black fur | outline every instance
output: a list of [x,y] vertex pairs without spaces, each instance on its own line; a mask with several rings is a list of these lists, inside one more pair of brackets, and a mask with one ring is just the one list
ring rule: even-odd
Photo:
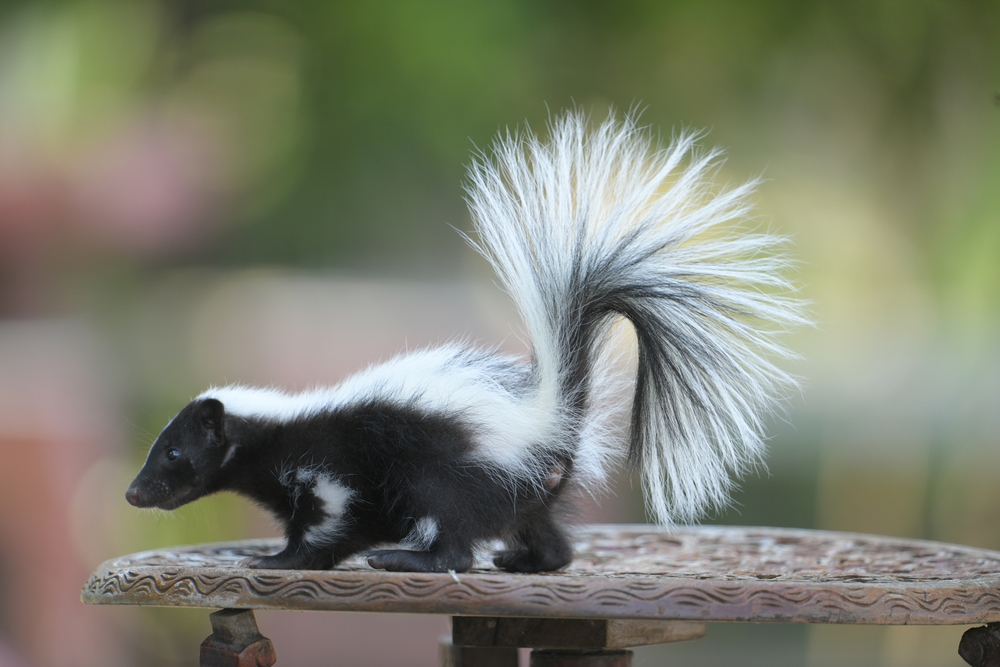
[[[287,547],[276,555],[250,560],[249,566],[262,568],[327,569],[356,553],[405,539],[421,517],[435,517],[438,533],[427,551],[397,549],[372,551],[367,558],[373,567],[395,571],[464,571],[472,567],[474,547],[489,539],[503,538],[511,547],[497,555],[495,565],[509,571],[528,572],[559,569],[573,558],[569,542],[551,515],[565,484],[569,463],[553,460],[550,476],[543,482],[515,478],[467,458],[471,437],[459,420],[384,403],[366,403],[286,423],[262,421],[225,414],[222,402],[203,398],[186,406],[155,441],[143,468],[125,495],[134,506],[171,509],[213,492],[233,491],[252,499],[277,516],[287,534]],[[318,544],[305,539],[307,529],[326,519],[323,500],[315,495],[315,480],[300,482],[293,478],[297,470],[315,471],[336,479],[352,493],[341,524],[330,540]],[[222,466],[230,447],[236,448]]]

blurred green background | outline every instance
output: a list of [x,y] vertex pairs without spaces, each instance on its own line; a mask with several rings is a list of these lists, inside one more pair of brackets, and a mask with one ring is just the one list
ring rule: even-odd
[[[728,149],[720,183],[764,177],[756,202],[761,223],[793,238],[801,287],[818,324],[788,340],[804,359],[790,367],[804,387],[774,426],[769,472],[746,480],[731,509],[709,521],[851,530],[936,539],[1000,549],[1000,144],[1000,3],[984,0],[958,2],[718,0],[334,2],[0,1],[0,445],[7,465],[0,472],[0,665],[195,664],[197,643],[208,633],[207,612],[83,608],[75,597],[88,573],[105,558],[145,548],[274,533],[266,518],[237,497],[210,498],[168,516],[136,512],[121,497],[155,435],[183,403],[212,383],[249,382],[299,389],[332,381],[405,347],[463,336],[521,351],[515,316],[484,265],[451,228],[470,229],[461,188],[470,153],[510,126],[543,130],[550,115],[574,106],[603,119],[610,109],[642,108],[642,120],[665,139],[680,128],[707,128],[707,143]],[[962,629],[723,626],[696,643],[639,651],[641,664],[961,665],[955,651]],[[439,619],[260,614],[284,664],[434,664]],[[640,496],[624,477],[612,495],[584,511],[585,519],[643,521]]]

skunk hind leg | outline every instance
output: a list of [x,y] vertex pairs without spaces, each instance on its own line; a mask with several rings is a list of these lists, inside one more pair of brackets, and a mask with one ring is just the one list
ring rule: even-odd
[[569,564],[573,557],[572,545],[560,527],[553,522],[550,507],[545,507],[520,524],[511,541],[513,548],[497,552],[494,557],[494,564],[499,568],[509,572],[529,573],[558,570]]

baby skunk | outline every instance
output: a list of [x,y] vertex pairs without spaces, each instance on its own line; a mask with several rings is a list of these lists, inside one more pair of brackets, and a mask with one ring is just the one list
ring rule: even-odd
[[[270,510],[283,525],[288,545],[279,553],[247,561],[254,568],[326,569],[359,552],[394,543],[403,547],[368,552],[370,566],[392,571],[463,572],[473,565],[475,548],[501,539],[505,547],[494,556],[495,566],[514,573],[562,569],[573,557],[570,543],[554,516],[554,507],[570,486],[594,490],[622,455],[643,473],[650,510],[662,523],[693,520],[702,510],[726,502],[732,476],[760,462],[763,420],[793,381],[768,359],[790,355],[775,339],[779,332],[804,320],[787,279],[781,238],[738,229],[747,216],[753,183],[721,192],[710,183],[719,155],[693,152],[694,137],[687,133],[660,150],[633,118],[607,121],[592,131],[584,114],[570,113],[553,122],[547,143],[528,132],[502,137],[470,167],[467,194],[478,240],[469,242],[490,261],[520,311],[533,350],[529,361],[457,345],[408,353],[358,373],[337,386],[293,394],[241,386],[213,387],[192,401],[161,432],[125,498],[134,506],[172,509],[218,490],[236,491]],[[636,330],[638,352],[628,445],[621,445],[608,421],[610,392],[623,381],[606,344],[614,320],[624,316]]]

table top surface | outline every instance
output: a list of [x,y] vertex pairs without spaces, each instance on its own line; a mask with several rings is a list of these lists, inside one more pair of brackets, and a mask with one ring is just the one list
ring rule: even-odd
[[95,571],[82,592],[83,602],[97,604],[346,611],[569,618],[609,618],[880,624],[970,624],[1000,621],[1000,552],[919,540],[811,530],[707,526],[664,529],[648,525],[577,527],[576,557],[570,566],[558,572],[525,575],[500,572],[483,560],[471,571],[459,574],[391,573],[371,569],[358,557],[330,571],[254,570],[237,565],[243,558],[279,551],[282,540],[255,540],[173,548],[135,554],[107,561]]

